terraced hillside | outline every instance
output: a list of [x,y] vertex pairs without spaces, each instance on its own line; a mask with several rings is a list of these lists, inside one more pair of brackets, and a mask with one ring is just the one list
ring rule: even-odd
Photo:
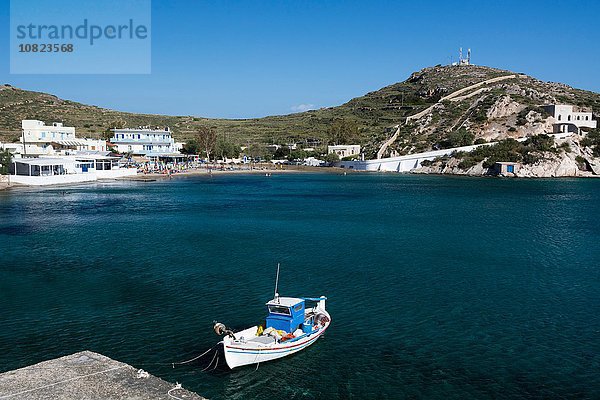
[[[324,143],[328,141],[330,128],[337,118],[358,125],[358,136],[354,141],[363,145],[368,157],[374,157],[383,143],[393,135],[395,125],[403,123],[397,138],[386,150],[384,156],[391,154],[409,154],[451,144],[458,133],[469,132],[465,140],[486,140],[522,136],[542,129],[545,122],[544,116],[535,114],[537,105],[548,103],[567,103],[600,111],[600,94],[576,89],[560,84],[543,82],[521,74],[514,78],[485,85],[452,99],[442,100],[444,96],[471,85],[494,78],[514,74],[509,71],[477,66],[435,66],[415,72],[406,80],[353,99],[340,106],[281,116],[238,120],[210,119],[193,116],[173,116],[126,113],[61,99],[49,94],[27,91],[5,85],[0,87],[0,141],[14,140],[20,134],[20,120],[27,118],[48,121],[63,121],[66,125],[75,126],[79,136],[97,136],[117,124],[129,126],[147,125],[172,127],[177,140],[186,141],[201,125],[215,128],[218,134],[227,134],[230,139],[240,143],[283,143],[316,137]],[[423,116],[404,123],[407,117],[431,108]]]

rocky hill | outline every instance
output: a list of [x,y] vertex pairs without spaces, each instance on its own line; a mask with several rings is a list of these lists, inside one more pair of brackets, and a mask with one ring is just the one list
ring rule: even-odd
[[[598,112],[600,108],[600,94],[577,89],[558,83],[544,82],[525,75],[492,68],[472,66],[439,66],[427,68],[413,74],[406,80],[353,99],[340,106],[281,116],[236,120],[210,119],[193,116],[171,116],[127,113],[61,99],[53,95],[23,90],[8,85],[0,86],[0,141],[14,140],[20,134],[20,120],[27,118],[48,121],[63,121],[66,125],[75,126],[79,136],[98,136],[118,123],[128,126],[148,125],[172,127],[177,140],[185,141],[201,126],[208,126],[240,143],[286,143],[314,137],[326,143],[330,136],[330,130],[336,119],[358,126],[357,135],[351,141],[361,143],[368,157],[375,157],[384,142],[388,141],[396,131],[395,124],[400,126],[398,133],[381,156],[399,155],[477,142],[528,136],[547,131],[550,121],[538,107],[543,104],[558,103],[571,104]],[[495,78],[501,79],[462,93],[458,90]],[[406,118],[422,112],[420,118]]]

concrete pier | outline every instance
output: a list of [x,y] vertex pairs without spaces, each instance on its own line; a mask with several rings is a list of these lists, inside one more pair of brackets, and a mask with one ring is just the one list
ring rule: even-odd
[[0,399],[26,400],[58,399],[62,400],[97,399],[124,399],[139,400],[172,399],[203,400],[201,396],[183,389],[174,389],[176,385],[143,372],[127,364],[113,360],[100,354],[87,351],[81,352],[0,374]]

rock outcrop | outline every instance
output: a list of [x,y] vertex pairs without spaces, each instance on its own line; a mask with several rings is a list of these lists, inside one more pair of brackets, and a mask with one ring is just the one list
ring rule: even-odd
[[[582,136],[574,135],[568,138],[555,140],[556,148],[552,151],[544,152],[537,161],[530,163],[520,163],[516,173],[510,176],[525,178],[577,177],[585,177],[600,176],[600,158],[594,156],[590,149],[580,144]],[[419,174],[442,174],[476,176],[497,175],[493,168],[485,168],[482,161],[468,168],[460,168],[461,159],[456,157],[448,157],[434,161],[431,165],[420,167],[411,172]]]
[[491,120],[495,119],[502,118],[516,114],[521,111],[524,107],[519,103],[513,100],[508,94],[499,98],[486,113],[487,118]]

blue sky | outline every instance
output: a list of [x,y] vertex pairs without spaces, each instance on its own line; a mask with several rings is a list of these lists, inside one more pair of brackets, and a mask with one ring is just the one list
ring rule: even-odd
[[[152,73],[147,75],[10,75],[9,66],[9,0],[0,0],[0,25],[5,27],[0,36],[0,83],[8,83],[21,88],[52,93],[67,99],[125,111],[177,115],[189,115],[226,118],[247,118],[290,113],[308,106],[317,108],[342,104],[352,98],[405,79],[413,72],[427,66],[449,63],[451,55],[456,61],[459,46],[472,48],[474,63],[526,73],[542,80],[561,82],[580,88],[600,92],[600,30],[597,25],[600,2],[595,0],[571,1],[224,1],[152,0]],[[29,2],[33,9],[40,0],[12,0]],[[62,0],[53,0],[59,8]]]

